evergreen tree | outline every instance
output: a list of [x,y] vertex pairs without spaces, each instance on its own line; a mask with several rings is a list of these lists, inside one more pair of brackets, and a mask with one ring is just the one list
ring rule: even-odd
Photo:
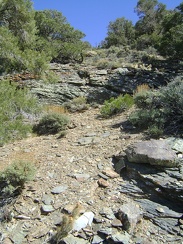
[[156,0],[139,0],[135,9],[135,11],[139,17],[140,18],[137,22],[135,26],[136,35],[137,43],[137,48],[139,49],[143,49],[152,46],[156,47],[159,43],[161,35],[162,27],[162,23],[163,17],[166,13],[167,12],[166,7],[167,6],[161,3],[160,3]]
[[46,62],[49,61],[49,57],[46,54],[46,52],[36,50],[37,40],[36,32],[37,34],[36,23],[34,17],[35,13],[32,7],[32,2],[29,0],[2,0],[0,7],[0,62],[1,60],[0,72],[8,72],[17,71],[28,70],[35,73],[40,73],[44,70],[46,66]]
[[161,54],[177,60],[178,59],[183,59],[183,3],[182,3],[174,10],[168,11],[166,15],[164,16],[162,26],[163,33],[161,41],[159,48],[159,50]]
[[111,46],[121,46],[132,45],[134,41],[135,35],[134,28],[132,22],[122,17],[123,18],[117,18],[114,22],[110,22],[108,26],[108,29],[107,36],[105,39],[102,44],[103,47],[108,48]]
[[2,4],[0,6],[0,18],[1,26],[3,26],[7,28],[12,34],[18,38],[19,46],[21,50],[23,50],[31,45],[35,42],[36,27],[34,17],[34,12],[32,6],[32,2],[29,0],[2,0]]
[[39,50],[42,50],[46,46],[50,53],[52,57],[52,61],[60,62],[65,63],[76,60],[79,61],[81,53],[85,45],[81,40],[85,35],[80,31],[75,29],[68,23],[66,19],[62,14],[62,13],[55,10],[45,10],[43,11],[37,11],[35,15],[36,24],[38,31],[38,35],[41,41],[39,41]]

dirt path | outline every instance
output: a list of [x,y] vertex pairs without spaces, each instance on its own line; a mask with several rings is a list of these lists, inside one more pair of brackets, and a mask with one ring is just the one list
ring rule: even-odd
[[[97,182],[102,173],[107,168],[113,169],[112,156],[122,154],[124,149],[131,143],[141,139],[143,135],[137,134],[127,134],[120,129],[121,122],[125,122],[128,112],[110,119],[98,119],[99,109],[90,109],[82,113],[70,114],[71,122],[71,127],[64,138],[58,139],[56,135],[52,136],[30,137],[24,140],[13,143],[0,148],[1,170],[13,161],[19,159],[34,162],[37,168],[36,179],[32,182],[28,182],[23,192],[11,210],[12,210],[15,216],[26,216],[31,219],[27,222],[17,219],[4,226],[4,235],[19,240],[22,238],[22,243],[45,243],[54,228],[55,223],[60,222],[61,216],[60,210],[72,204],[74,206],[79,200],[86,210],[93,211],[96,218],[101,219],[99,213],[103,207],[116,211],[124,203],[132,200],[119,192],[119,188],[123,181],[121,177],[107,179],[108,184],[108,188],[100,188]],[[151,227],[149,222],[144,224],[142,223],[138,226],[138,231],[142,237],[145,236],[145,241],[149,238],[147,233]],[[55,209],[46,215],[42,211],[43,204],[46,198]],[[52,194],[52,190],[57,186],[61,187],[61,194]],[[22,228],[26,229],[28,233],[25,238],[23,234],[16,237],[16,233],[21,233]],[[156,236],[159,244],[161,237]]]

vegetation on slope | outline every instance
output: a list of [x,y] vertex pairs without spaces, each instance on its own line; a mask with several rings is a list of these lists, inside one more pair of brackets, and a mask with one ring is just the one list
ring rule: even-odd
[[[76,62],[81,63],[83,60],[83,53],[90,45],[82,40],[85,34],[71,26],[61,12],[54,10],[35,11],[32,6],[32,0],[2,0],[0,7],[0,74],[15,73],[25,71],[40,75],[46,70],[50,62],[66,63],[71,62]],[[160,54],[168,58],[179,60],[183,60],[183,2],[173,10],[167,10],[165,5],[155,0],[139,0],[135,9],[139,19],[135,25],[130,21],[123,17],[119,18],[114,21],[109,23],[107,36],[101,44],[97,51],[102,53],[103,48],[107,48],[108,54],[113,52],[117,58],[124,58],[125,52],[130,54],[130,49],[135,50],[130,59],[134,59],[134,53],[138,50],[142,50],[143,55],[142,59],[148,57],[143,50],[151,50],[151,53]],[[161,132],[167,132],[180,133],[182,129],[181,125],[182,119],[182,99],[177,87],[182,91],[182,84],[180,80],[176,85],[172,84],[157,91],[148,91],[143,95],[136,95],[135,102],[139,110],[131,117],[131,121],[135,124],[141,126],[145,123],[149,127],[149,131],[155,131],[157,134]],[[35,116],[38,110],[37,101],[33,98],[27,90],[18,90],[13,86],[9,86],[7,82],[0,81],[0,100],[1,104],[0,115],[0,144],[2,145],[6,142],[21,138],[27,134],[27,132],[32,130],[32,126],[25,122],[25,118]],[[101,111],[105,117],[120,111],[123,107],[119,102],[122,98],[115,100],[107,101]],[[113,68],[120,67],[120,62],[114,63],[104,58],[96,63],[98,68]],[[174,101],[171,95],[172,93],[175,97]],[[141,100],[143,105],[138,105]]]
[[32,125],[26,121],[33,121],[34,119],[40,111],[40,107],[39,107],[37,99],[31,95],[31,93],[27,89],[21,90],[17,90],[15,85],[9,85],[8,81],[0,81],[0,105],[1,103],[0,112],[0,146],[7,142],[13,140],[20,139],[26,136],[28,132],[31,132]]

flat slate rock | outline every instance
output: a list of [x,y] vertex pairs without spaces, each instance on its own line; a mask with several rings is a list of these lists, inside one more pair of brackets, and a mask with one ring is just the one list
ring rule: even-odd
[[170,143],[166,140],[156,140],[152,139],[154,140],[145,141],[141,141],[134,144],[128,147],[125,151],[129,162],[140,163],[148,163],[152,165],[156,165],[166,167],[173,167],[177,166],[177,160],[176,162],[177,156],[176,151],[172,149]]
[[54,187],[51,191],[51,193],[55,194],[59,194],[66,191],[68,187],[67,185],[61,185]]

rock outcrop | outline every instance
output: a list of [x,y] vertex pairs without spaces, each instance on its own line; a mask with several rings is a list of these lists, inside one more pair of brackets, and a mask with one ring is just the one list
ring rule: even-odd
[[[171,167],[169,168],[175,167],[179,165],[181,165],[182,159],[182,157],[178,157],[178,155],[182,156],[181,155],[182,152],[176,151],[176,147],[174,146],[177,144],[176,139],[174,143],[169,139],[167,140],[154,140],[142,141],[134,144],[127,148],[126,153],[129,162],[138,163],[144,163],[152,165],[167,167]],[[180,139],[179,142],[182,141],[181,143],[183,146],[183,140]]]
[[137,203],[141,206],[144,211],[144,217],[153,221],[154,224],[172,234],[177,234],[183,237],[182,227],[181,220],[182,222],[183,208],[183,165],[183,139],[169,138],[168,139],[162,140],[139,141],[127,147],[126,151],[126,156],[114,161],[114,167],[121,170],[121,175],[124,180],[120,188],[120,192],[125,193],[134,198]]
[[107,99],[111,97],[115,97],[121,94],[132,94],[136,90],[137,86],[142,84],[146,84],[150,87],[157,88],[157,87],[165,85],[182,72],[180,71],[176,73],[172,73],[168,70],[161,72],[157,70],[147,69],[128,66],[114,69],[98,69],[94,66],[88,65],[84,65],[79,67],[72,64],[66,64],[64,65],[51,63],[50,70],[55,72],[58,76],[58,83],[52,84],[46,84],[40,80],[27,80],[26,85],[31,88],[32,92],[38,96],[40,100],[44,102],[56,104],[62,104],[65,102],[67,102],[76,97],[82,96],[86,97],[89,103],[95,102],[99,103],[103,103]]

